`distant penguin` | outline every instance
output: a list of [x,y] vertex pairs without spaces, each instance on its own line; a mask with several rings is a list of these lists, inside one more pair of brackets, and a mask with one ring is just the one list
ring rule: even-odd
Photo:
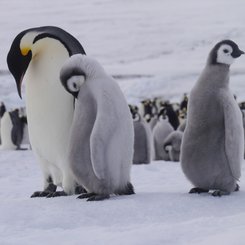
[[187,95],[188,94],[184,93],[182,101],[180,103],[180,110],[184,110],[187,111],[188,99]]
[[1,120],[3,116],[6,111],[6,107],[4,103],[2,101],[0,104],[0,145],[1,143]]
[[166,102],[164,102],[162,106],[163,106],[162,109],[165,110],[165,114],[167,115],[169,119],[169,123],[171,124],[175,131],[177,129],[179,125],[179,121],[178,116],[173,107],[167,100]]
[[1,134],[1,144],[0,149],[3,150],[14,150],[16,149],[16,145],[13,142],[12,138],[12,134],[13,124],[11,119],[10,112],[5,112],[3,115],[2,119],[1,117],[1,130],[0,128]]
[[133,157],[133,153],[134,131],[132,118],[126,100],[117,83],[107,74],[99,63],[93,59],[83,55],[77,54],[69,58],[62,68],[60,76],[63,85],[66,90],[76,98],[74,115],[68,149],[69,162],[74,175],[78,183],[84,187],[88,193],[80,196],[77,198],[88,198],[88,201],[96,201],[109,198],[111,194],[122,195],[127,195],[134,194],[133,186],[130,181],[130,173]]
[[183,134],[183,132],[179,131],[174,131],[170,133],[165,140],[163,145],[164,149],[168,152],[170,161],[178,162],[180,159],[180,153],[181,145]]
[[170,123],[169,123],[168,119],[165,114],[160,114],[159,117],[158,121],[156,125],[153,130],[153,135],[154,155],[154,159],[157,160],[169,160],[169,158],[168,154],[164,148],[163,145],[163,143],[167,136],[174,130]]
[[185,120],[187,119],[183,120],[183,122],[178,126],[177,131],[185,132],[184,131],[186,127],[186,124],[187,120]]
[[225,40],[216,44],[209,54],[207,63],[197,82],[191,91],[188,104],[187,121],[186,128],[184,132],[181,150],[181,164],[184,173],[194,186],[189,193],[196,193],[207,192],[214,189],[213,196],[218,196],[227,195],[239,189],[237,183],[241,174],[241,165],[243,157],[244,147],[244,142],[242,120],[241,112],[229,87],[229,69],[234,60],[244,54],[234,42],[230,40]]
[[143,108],[143,114],[142,114],[144,118],[146,121],[147,122],[149,123],[150,122],[153,115],[152,110],[152,103],[150,99],[146,99],[146,100],[141,101],[141,104]]
[[19,115],[21,122],[23,125],[23,132],[22,145],[23,145],[29,149],[31,149],[31,147],[29,137],[28,125],[26,113],[26,109],[24,108],[20,108],[19,111]]
[[[21,84],[25,81],[26,93],[26,107],[27,113],[29,134],[32,148],[36,154],[43,174],[44,182],[44,186],[43,191],[34,192],[31,197],[41,197],[45,196],[50,197],[74,194],[78,188],[71,170],[67,158],[67,148],[70,129],[72,123],[74,110],[74,98],[64,90],[60,82],[59,76],[61,67],[66,59],[75,54],[80,53],[85,54],[84,49],[77,39],[65,31],[57,27],[51,26],[40,27],[28,29],[17,35],[12,44],[7,57],[8,66],[10,71],[15,78],[18,92],[21,98]],[[56,192],[57,186],[61,186],[64,191]]]
[[141,117],[139,113],[133,118],[134,124],[134,151],[133,164],[149,164],[151,161],[152,157],[152,143],[153,145],[152,138],[152,133],[149,124],[145,122],[145,120]]
[[2,139],[1,149],[4,150],[24,150],[21,146],[23,141],[23,137],[25,122],[19,116],[19,109],[16,109],[9,112],[4,113],[4,115],[2,119],[2,125],[1,129]]

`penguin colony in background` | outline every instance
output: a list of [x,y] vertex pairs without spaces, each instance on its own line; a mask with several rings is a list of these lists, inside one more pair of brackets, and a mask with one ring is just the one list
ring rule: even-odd
[[[194,186],[189,193],[199,193],[214,190],[213,195],[220,196],[240,189],[236,182],[240,178],[241,160],[244,153],[244,143],[241,113],[228,86],[229,80],[229,67],[234,59],[238,57],[243,53],[234,42],[227,40],[220,42],[212,49],[206,66],[189,97],[185,93],[181,102],[173,104],[160,98],[146,99],[141,102],[141,106],[131,105],[127,106],[126,101],[115,81],[109,76],[105,72],[98,62],[86,56],[83,47],[72,35],[57,27],[45,26],[26,30],[17,35],[13,42],[7,57],[8,66],[15,79],[18,92],[21,98],[21,85],[24,81],[26,85],[26,107],[31,145],[37,156],[44,178],[44,187],[42,191],[34,192],[31,197],[51,197],[75,194],[81,194],[78,198],[88,198],[88,200],[103,200],[109,198],[111,194],[122,195],[134,194],[134,189],[130,179],[131,164],[148,164],[153,160],[180,161],[184,173]],[[20,148],[23,129],[17,132],[16,128],[21,128],[16,110],[12,115],[1,106],[1,139],[8,131],[8,137],[17,149]],[[245,111],[245,103],[241,103],[239,107]],[[56,191],[57,186],[63,187],[63,191]],[[207,98],[201,95],[206,92]],[[210,110],[205,113],[204,108]]]

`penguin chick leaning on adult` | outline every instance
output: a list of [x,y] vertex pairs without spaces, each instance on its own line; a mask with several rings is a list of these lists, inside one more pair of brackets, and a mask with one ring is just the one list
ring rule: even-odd
[[150,125],[144,120],[138,112],[136,115],[133,115],[134,133],[134,151],[133,164],[149,164],[151,161],[152,157],[152,148],[153,144],[152,139],[152,133],[150,127]]
[[181,150],[181,164],[184,173],[194,186],[189,193],[196,193],[207,192],[214,189],[213,196],[218,196],[227,195],[239,189],[237,183],[241,174],[241,165],[243,157],[244,145],[242,119],[241,112],[229,87],[229,69],[234,60],[245,53],[239,49],[237,44],[230,40],[223,40],[215,45],[209,55],[206,66],[200,76],[197,82],[191,91],[188,104],[187,121],[186,128],[184,132]]
[[183,134],[183,132],[179,131],[174,131],[170,133],[165,140],[163,145],[164,149],[168,152],[170,160],[171,161],[173,161],[178,162],[180,159],[180,151]]
[[95,60],[89,57],[80,54],[76,54],[69,58],[61,69],[60,78],[65,89],[76,98],[74,115],[68,149],[68,155],[71,168],[78,183],[85,187],[88,193],[80,195],[78,198],[88,198],[88,201],[94,201],[103,200],[109,198],[111,194],[122,195],[127,195],[134,194],[134,188],[130,181],[130,173],[133,157],[133,148],[134,138],[133,123],[130,111],[125,98],[118,85],[104,70],[100,64]]
[[[74,194],[76,190],[76,184],[67,159],[67,144],[74,111],[74,98],[64,90],[60,82],[59,76],[61,67],[66,59],[70,56],[77,53],[85,54],[84,49],[77,39],[62,29],[52,26],[41,27],[28,29],[17,35],[12,44],[7,59],[8,66],[10,71],[15,78],[18,92],[21,98],[21,88],[22,80],[26,84],[26,105],[30,142],[40,164],[44,179],[44,187],[43,191],[34,192],[31,197],[40,197],[45,196],[50,197],[64,195]],[[57,186],[61,186],[64,191],[56,192]]]

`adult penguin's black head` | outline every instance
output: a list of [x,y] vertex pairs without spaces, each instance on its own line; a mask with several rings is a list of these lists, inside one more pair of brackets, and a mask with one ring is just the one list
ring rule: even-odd
[[67,50],[70,56],[78,53],[85,54],[85,52],[82,46],[77,39],[67,32],[60,28],[53,26],[43,26],[45,27],[40,27],[28,29],[23,31],[16,36],[11,46],[7,57],[7,61],[8,67],[15,79],[19,95],[21,98],[21,86],[22,80],[29,65],[29,64],[33,57],[33,53],[32,51],[35,46],[39,40],[46,38],[52,38],[58,40]]
[[237,44],[231,40],[225,40],[218,42],[213,48],[210,53],[208,61],[209,64],[214,65],[226,65],[230,66],[234,61],[237,58],[244,54],[244,51],[240,50]]

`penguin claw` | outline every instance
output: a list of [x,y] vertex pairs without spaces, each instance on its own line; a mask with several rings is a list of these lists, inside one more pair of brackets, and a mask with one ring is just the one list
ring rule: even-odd
[[101,201],[107,199],[111,198],[110,197],[110,195],[106,194],[102,195],[97,195],[91,196],[91,197],[86,200],[88,201]]
[[100,194],[90,193],[86,193],[84,194],[83,194],[77,197],[77,199],[84,199],[88,198],[87,201],[99,201],[107,199],[111,198],[110,197],[110,195],[106,194]]
[[196,194],[205,193],[209,192],[209,190],[196,187],[194,188],[192,188],[189,192],[189,194]]
[[220,197],[224,195],[229,195],[230,193],[225,191],[217,190],[213,192],[212,195],[212,196],[216,197]]
[[38,191],[34,192],[31,196],[31,198],[40,197],[46,197],[51,194],[51,192],[45,191]]
[[67,193],[63,191],[55,191],[57,192],[53,192],[46,196],[46,198],[50,198],[63,196],[67,196]]
[[82,199],[89,198],[96,195],[95,193],[85,193],[83,194],[78,196],[77,199]]
[[86,189],[85,189],[81,186],[77,185],[79,186],[76,186],[75,190],[75,194],[78,194],[87,193]]

